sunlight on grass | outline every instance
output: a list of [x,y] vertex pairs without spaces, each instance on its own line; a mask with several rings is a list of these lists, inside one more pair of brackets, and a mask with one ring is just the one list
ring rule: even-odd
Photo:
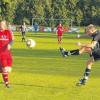
[[100,98],[99,94],[100,92],[99,86],[100,82],[99,76],[100,76],[99,68],[100,64],[99,62],[95,63],[91,74],[90,79],[86,86],[78,87],[77,88],[76,84],[83,74],[85,67],[85,63],[89,57],[87,54],[79,56],[71,56],[67,58],[63,58],[60,53],[59,50],[59,46],[63,47],[68,50],[73,49],[80,48],[75,43],[79,41],[83,43],[88,43],[90,39],[76,39],[76,34],[64,34],[63,41],[64,42],[60,45],[57,44],[57,39],[55,34],[45,33],[36,33],[38,34],[31,33],[27,33],[27,38],[31,38],[35,40],[37,44],[34,48],[30,49],[26,47],[25,42],[21,42],[21,37],[19,33],[14,33],[15,35],[15,41],[12,48],[13,58],[13,70],[11,74],[10,75],[11,88],[9,89],[5,88],[3,84],[2,83],[2,77],[0,77],[0,100],[99,100]]

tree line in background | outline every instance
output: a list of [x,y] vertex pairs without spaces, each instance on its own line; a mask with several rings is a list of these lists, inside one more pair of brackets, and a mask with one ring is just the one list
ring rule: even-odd
[[87,25],[91,23],[95,24],[96,25],[100,25],[100,0],[0,0],[0,19],[5,19],[12,23],[17,24],[22,24],[24,20],[27,24],[32,24],[32,18],[42,18],[41,23],[44,24],[49,25],[53,23],[55,24],[57,24],[52,21],[54,20],[47,20],[50,19],[71,19],[75,25]]

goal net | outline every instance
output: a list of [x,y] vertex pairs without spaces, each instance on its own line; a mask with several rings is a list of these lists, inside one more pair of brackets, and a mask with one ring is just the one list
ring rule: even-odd
[[38,32],[36,31],[45,32],[55,32],[56,30],[57,25],[60,23],[62,24],[64,31],[65,32],[78,32],[79,30],[79,26],[78,28],[73,25],[73,20],[71,19],[55,19],[51,18],[53,19],[45,18],[32,18],[32,23],[33,31]]
[[60,23],[62,24],[65,32],[68,32],[69,30],[72,26],[72,20],[70,19],[54,19],[44,18],[46,19],[42,18],[32,18],[32,26],[34,30],[34,31],[47,32],[55,32],[56,30],[57,25]]

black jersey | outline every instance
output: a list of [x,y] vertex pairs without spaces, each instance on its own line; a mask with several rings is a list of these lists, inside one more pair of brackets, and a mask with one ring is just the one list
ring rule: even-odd
[[91,41],[97,41],[97,44],[95,46],[92,50],[92,56],[93,56],[95,61],[98,60],[100,60],[100,30],[97,30],[92,36],[93,40]]
[[93,40],[91,41],[97,41],[97,42],[100,46],[100,30],[97,30],[92,36]]

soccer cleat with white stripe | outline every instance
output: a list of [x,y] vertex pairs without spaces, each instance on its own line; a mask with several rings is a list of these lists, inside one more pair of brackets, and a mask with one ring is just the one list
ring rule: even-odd
[[59,49],[63,57],[67,57],[68,55],[67,56],[68,52],[64,50],[66,49],[60,47]]
[[83,78],[84,79],[79,80],[78,84],[77,82],[76,85],[78,86],[85,85],[87,81],[87,80]]

